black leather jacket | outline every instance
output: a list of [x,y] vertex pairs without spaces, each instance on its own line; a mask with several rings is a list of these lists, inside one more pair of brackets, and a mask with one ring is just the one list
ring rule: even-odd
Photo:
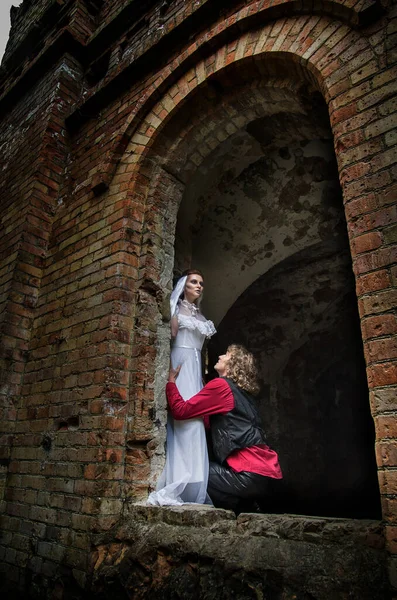
[[216,414],[210,416],[211,431],[213,450],[216,461],[222,464],[229,455],[235,450],[266,443],[265,433],[262,429],[259,415],[256,407],[254,398],[247,392],[238,387],[230,378],[223,378],[230,387],[233,394],[235,405],[233,410],[225,414]]

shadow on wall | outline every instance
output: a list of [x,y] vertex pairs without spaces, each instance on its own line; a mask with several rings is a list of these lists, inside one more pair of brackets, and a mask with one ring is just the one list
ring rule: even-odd
[[258,400],[269,442],[278,452],[284,476],[273,501],[262,506],[263,512],[283,512],[338,517],[365,518],[382,518],[374,449],[375,432],[371,416],[361,337],[350,257],[347,246],[341,240],[327,245],[316,245],[286,260],[261,277],[244,292],[225,316],[208,348],[210,365],[214,364],[217,355],[233,342],[243,343],[255,354],[259,362],[263,385]]
[[[259,402],[270,444],[278,451],[285,478],[275,506],[265,506],[263,510],[304,514],[355,517],[380,517],[380,504],[374,450],[374,430],[369,408],[368,393],[349,248],[340,186],[327,107],[321,96],[302,86],[292,89],[263,82],[254,87],[241,86],[238,93],[226,89],[207,108],[205,122],[197,121],[190,132],[191,115],[179,115],[186,132],[177,161],[174,152],[168,168],[186,185],[178,214],[175,241],[175,267],[178,271],[190,265],[201,270],[205,278],[204,314],[216,323],[218,332],[208,346],[210,367],[231,342],[242,342],[258,357],[264,386]],[[211,151],[198,163],[187,159],[201,139]]]

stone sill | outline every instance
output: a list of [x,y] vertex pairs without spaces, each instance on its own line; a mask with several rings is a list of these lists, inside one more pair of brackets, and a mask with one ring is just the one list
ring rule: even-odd
[[322,544],[356,544],[380,550],[385,547],[384,526],[382,521],[366,519],[350,519],[327,517],[314,517],[305,515],[242,513],[237,516],[231,511],[204,505],[191,505],[159,507],[133,503],[125,505],[123,514],[125,523],[144,523],[152,525],[161,523],[178,527],[207,528],[213,533],[249,536],[250,535],[278,539],[301,541]]
[[125,598],[148,600],[160,598],[183,598],[187,600],[226,600],[238,598],[288,598],[322,600],[385,600],[390,597],[383,524],[379,521],[316,517],[285,514],[251,514],[243,513],[236,517],[233,512],[201,505],[174,507],[156,507],[126,503],[124,516],[112,530],[93,537],[91,590],[105,600],[114,600],[114,589],[122,589]]
[[205,505],[193,505],[158,507],[141,504],[126,504],[124,512],[124,517],[127,522],[131,522],[152,524],[161,523],[178,527],[201,528],[205,527],[214,533],[260,536],[269,538],[332,544],[357,544],[376,549],[383,549],[385,545],[384,534],[384,525],[382,521],[363,519],[350,519],[287,514],[273,514],[241,513],[236,517],[232,511],[220,509]]

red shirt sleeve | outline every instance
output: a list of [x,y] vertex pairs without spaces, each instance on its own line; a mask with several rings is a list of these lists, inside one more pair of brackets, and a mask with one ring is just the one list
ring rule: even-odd
[[278,457],[277,453],[266,445],[262,444],[257,446],[236,450],[229,455],[226,460],[229,467],[238,472],[245,471],[251,472],[272,478],[278,479],[282,479],[283,475],[278,461]]
[[186,401],[181,396],[175,383],[167,382],[166,392],[168,403],[173,417],[177,420],[181,420],[212,415],[213,414],[224,414],[230,411],[234,408],[234,400],[232,392],[229,386],[224,379],[218,378],[211,381],[198,393]]

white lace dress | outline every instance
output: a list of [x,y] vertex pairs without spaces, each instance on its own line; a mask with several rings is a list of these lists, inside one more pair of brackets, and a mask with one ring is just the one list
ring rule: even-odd
[[[208,456],[204,424],[202,418],[197,418],[181,421],[175,421],[169,413],[167,427],[166,464],[155,491],[151,493],[148,499],[148,503],[154,505],[180,505],[186,503],[212,504],[206,492],[208,477]],[[182,364],[176,383],[181,396],[186,400],[202,389],[201,351],[205,338],[211,337],[216,331],[212,322],[207,320],[201,313],[195,311],[195,307],[184,300],[179,302],[177,314],[178,324],[178,332],[173,344],[171,354],[171,361],[174,368]]]

